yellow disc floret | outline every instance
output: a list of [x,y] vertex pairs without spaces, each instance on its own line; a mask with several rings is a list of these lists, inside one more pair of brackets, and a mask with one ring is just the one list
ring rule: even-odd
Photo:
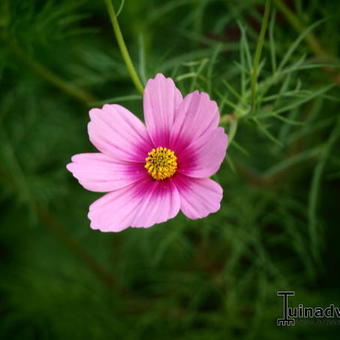
[[172,177],[175,173],[178,167],[177,162],[177,157],[173,151],[164,147],[158,147],[153,149],[148,153],[148,157],[145,159],[146,163],[145,162],[145,167],[150,175],[151,175],[153,179],[158,180],[163,180]]

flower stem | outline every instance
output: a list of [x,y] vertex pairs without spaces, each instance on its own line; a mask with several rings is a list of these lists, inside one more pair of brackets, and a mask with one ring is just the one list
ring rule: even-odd
[[99,279],[111,289],[115,290],[119,289],[118,283],[114,275],[108,271],[94,258],[86,250],[65,231],[62,225],[50,215],[48,211],[41,205],[35,202],[36,204],[36,210],[39,217],[42,223],[68,248],[96,275]]
[[31,68],[34,72],[44,79],[70,96],[87,105],[97,100],[92,94],[83,89],[74,86],[57,75],[51,71],[46,67],[35,60],[30,58],[25,51],[20,48],[17,43],[10,43],[10,47],[15,56],[25,64]]
[[29,201],[30,207],[38,216],[42,225],[46,226],[52,233],[84,263],[99,279],[111,289],[119,291],[123,291],[115,277],[112,273],[105,268],[84,248],[66,232],[65,228],[50,214],[48,210],[41,205],[35,198],[31,190],[25,174],[22,169],[15,154],[15,152],[4,130],[1,128],[1,144],[6,146],[9,152],[7,162],[10,165],[11,171],[9,169],[0,167],[0,177],[15,191],[21,190],[23,188],[26,195],[26,200]]
[[111,0],[105,0],[108,12],[110,16],[111,21],[120,51],[127,68],[129,74],[135,86],[140,93],[143,93],[144,89],[135,68],[133,64],[125,43],[117,18],[115,11],[112,4]]

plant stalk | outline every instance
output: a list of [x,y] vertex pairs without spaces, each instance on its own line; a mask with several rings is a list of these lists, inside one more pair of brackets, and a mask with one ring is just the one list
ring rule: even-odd
[[141,82],[134,66],[131,59],[130,55],[128,51],[122,34],[114,8],[111,0],[105,0],[106,5],[117,41],[121,54],[126,66],[129,74],[137,90],[142,94],[144,90],[143,86]]

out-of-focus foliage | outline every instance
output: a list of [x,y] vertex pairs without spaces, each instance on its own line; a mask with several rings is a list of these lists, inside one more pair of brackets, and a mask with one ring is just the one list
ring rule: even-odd
[[[88,141],[86,129],[88,108],[111,102],[121,103],[141,117],[142,111],[141,99],[132,84],[119,53],[104,2],[85,0],[0,0],[0,337],[4,339],[231,339],[301,339],[338,338],[339,326],[300,326],[278,329],[275,319],[281,315],[281,299],[276,296],[276,290],[296,290],[293,303],[315,306],[340,303],[339,249],[340,129],[339,9],[337,1],[273,1],[270,19],[256,78],[254,84],[254,57],[263,15],[264,1],[243,1],[185,0],[173,1],[125,0],[119,15],[121,27],[142,81],[160,72],[173,77],[184,94],[197,88],[208,92],[219,104],[223,123],[232,140],[226,160],[216,177],[225,191],[221,211],[205,219],[192,221],[180,216],[164,224],[145,230],[130,229],[117,234],[106,234],[90,230],[86,216],[88,207],[100,195],[84,191],[65,168],[72,154],[95,150]],[[121,3],[113,1],[117,10]]]

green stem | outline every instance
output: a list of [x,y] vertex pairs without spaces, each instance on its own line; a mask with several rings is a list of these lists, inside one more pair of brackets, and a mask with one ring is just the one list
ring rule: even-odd
[[23,188],[26,195],[26,200],[29,201],[30,206],[36,213],[43,225],[47,227],[59,240],[77,256],[81,259],[88,268],[104,283],[110,288],[114,290],[124,290],[118,284],[116,278],[112,273],[108,271],[84,248],[66,232],[64,227],[36,200],[30,187],[24,172],[19,163],[8,137],[3,129],[1,129],[1,145],[5,146],[8,151],[7,163],[10,165],[11,171],[6,168],[0,168],[0,177],[6,181],[8,185],[16,191],[21,190]]
[[10,47],[14,54],[19,59],[28,66],[41,77],[70,96],[87,105],[92,102],[95,102],[97,99],[91,94],[83,89],[77,88],[55,74],[43,65],[32,59],[15,43],[11,42]]
[[269,20],[269,16],[270,10],[271,0],[267,0],[265,5],[265,9],[262,22],[261,29],[256,48],[253,67],[251,88],[252,98],[252,110],[250,111],[253,111],[255,105],[256,91],[257,80],[258,74],[258,70],[260,62],[261,55],[264,43],[265,35],[267,28]]
[[64,230],[63,226],[59,224],[59,222],[53,218],[45,208],[36,202],[36,210],[38,215],[40,219],[47,228],[68,248],[80,259],[81,259],[88,268],[105,284],[111,289],[116,290],[120,289],[117,282],[115,277],[109,272],[95,259],[76,241]]
[[129,74],[135,86],[140,93],[143,93],[144,89],[135,68],[133,64],[125,43],[117,18],[115,11],[112,4],[111,0],[105,0],[108,12],[110,16],[111,21],[120,51],[127,68]]

